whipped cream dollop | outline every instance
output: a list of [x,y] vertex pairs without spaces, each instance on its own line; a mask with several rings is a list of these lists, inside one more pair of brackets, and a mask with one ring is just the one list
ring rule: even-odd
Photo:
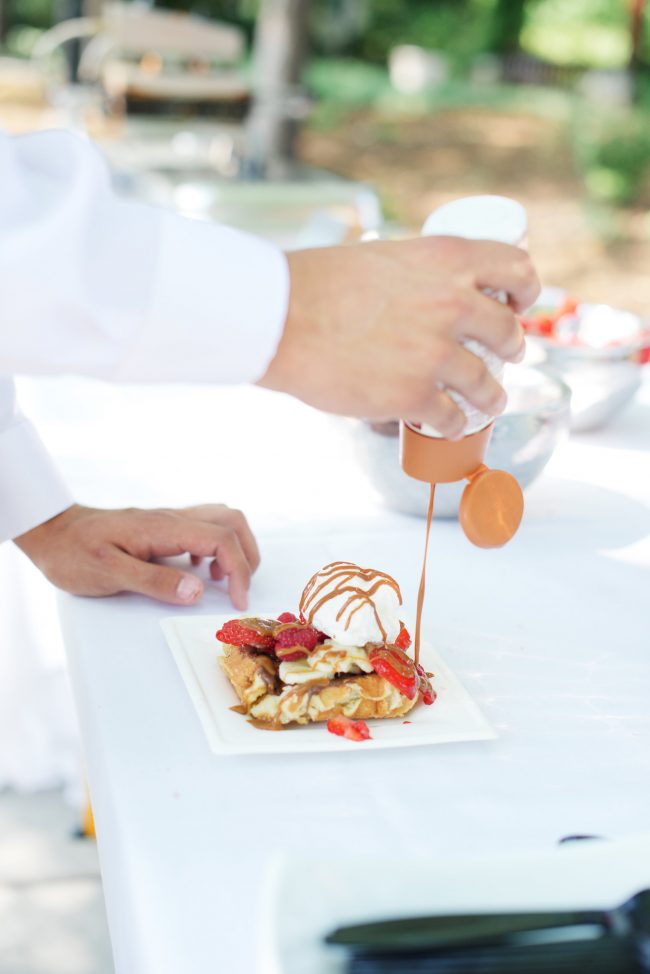
[[300,609],[308,623],[314,626],[341,646],[361,647],[369,643],[393,643],[399,634],[401,625],[399,616],[402,599],[398,584],[391,576],[373,569],[364,569],[350,562],[335,562],[318,571],[308,583],[301,598]]

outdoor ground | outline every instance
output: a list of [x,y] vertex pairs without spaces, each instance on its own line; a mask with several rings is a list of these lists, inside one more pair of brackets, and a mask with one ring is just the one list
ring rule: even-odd
[[589,203],[570,148],[567,119],[483,108],[451,108],[415,116],[379,111],[356,111],[333,127],[308,129],[300,139],[300,154],[305,161],[372,184],[380,191],[387,214],[409,230],[419,227],[429,212],[443,201],[463,195],[489,192],[514,196],[527,207],[530,219],[530,247],[545,283],[564,286],[580,298],[620,305],[650,316],[650,215],[642,210],[606,210]]
[[94,842],[72,836],[79,819],[58,791],[28,796],[6,792],[0,793],[0,974],[111,974],[113,968],[105,916],[96,847]]

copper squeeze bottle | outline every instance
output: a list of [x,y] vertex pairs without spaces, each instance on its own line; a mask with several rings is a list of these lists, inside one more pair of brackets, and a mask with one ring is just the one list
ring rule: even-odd
[[[400,446],[402,467],[407,474],[432,486],[429,510],[429,524],[432,513],[435,484],[468,480],[459,508],[459,519],[464,532],[473,544],[486,548],[500,547],[512,538],[519,526],[523,513],[523,494],[515,478],[503,471],[489,469],[483,462],[492,430],[493,418],[483,414],[451,389],[448,393],[467,415],[466,435],[459,441],[447,441],[431,426],[402,421],[400,425]],[[423,235],[457,236],[471,239],[490,240],[525,248],[527,240],[527,217],[524,208],[514,200],[497,196],[476,196],[457,200],[443,206],[429,216],[422,229]],[[483,359],[494,376],[500,381],[503,374],[503,362],[493,353],[476,341],[470,340],[464,343],[469,350]],[[486,292],[496,300],[507,302],[507,294]]]

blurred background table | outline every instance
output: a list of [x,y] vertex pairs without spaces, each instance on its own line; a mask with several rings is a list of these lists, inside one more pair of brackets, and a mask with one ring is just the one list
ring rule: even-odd
[[[640,398],[608,431],[572,439],[558,449],[544,477],[527,491],[527,516],[518,538],[503,551],[482,552],[468,546],[455,522],[436,523],[432,539],[425,631],[474,695],[500,733],[497,741],[407,750],[280,757],[216,758],[211,752],[158,625],[170,609],[130,596],[101,601],[62,598],[62,614],[96,816],[109,920],[118,973],[165,974],[183,970],[251,974],[256,965],[256,920],[268,864],[278,851],[344,856],[347,851],[417,857],[548,848],[569,833],[623,836],[646,829],[650,741],[650,643],[646,611],[650,557],[650,489],[648,478],[650,388],[646,382]],[[336,423],[296,403],[255,390],[189,390],[183,403],[150,390],[143,409],[142,390],[100,389],[87,399],[88,469],[95,484],[103,479],[114,503],[120,491],[138,503],[224,499],[246,509],[261,540],[264,562],[252,586],[251,609],[263,613],[291,609],[308,575],[325,562],[342,557],[391,571],[402,584],[406,605],[414,607],[423,539],[423,521],[385,512],[346,450]],[[271,446],[272,430],[302,462],[291,477],[272,475],[282,459]],[[225,593],[217,586],[192,613],[228,611]],[[158,470],[158,484],[144,489],[139,466]],[[241,418],[239,427],[219,422],[225,409]],[[60,425],[58,452],[64,452],[64,424]],[[256,451],[240,449],[255,434]]]

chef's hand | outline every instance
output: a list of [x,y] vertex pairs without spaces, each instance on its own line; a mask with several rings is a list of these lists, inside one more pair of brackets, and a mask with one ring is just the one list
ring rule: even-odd
[[[449,437],[461,436],[466,418],[443,389],[455,389],[484,413],[494,416],[503,410],[506,399],[501,387],[480,359],[460,345],[461,339],[476,338],[506,361],[519,361],[524,351],[523,331],[515,315],[533,304],[540,286],[528,254],[507,245],[448,237],[431,237],[407,241],[366,243],[354,246],[300,251],[288,254],[291,283],[288,317],[277,353],[260,385],[287,392],[325,411],[380,420],[400,418],[429,423]],[[480,293],[484,287],[508,293],[510,308]]]
[[216,581],[227,577],[230,597],[234,606],[241,611],[247,608],[250,580],[260,561],[257,544],[243,514],[224,505],[206,505],[177,510],[166,509],[154,510],[99,510],[74,505],[57,516],[14,540],[54,585],[75,595],[106,596],[125,591],[137,592],[175,605],[193,605],[200,599],[204,588],[202,581],[192,573],[153,563],[152,559],[189,553],[195,566],[204,558],[211,559],[210,576]]

